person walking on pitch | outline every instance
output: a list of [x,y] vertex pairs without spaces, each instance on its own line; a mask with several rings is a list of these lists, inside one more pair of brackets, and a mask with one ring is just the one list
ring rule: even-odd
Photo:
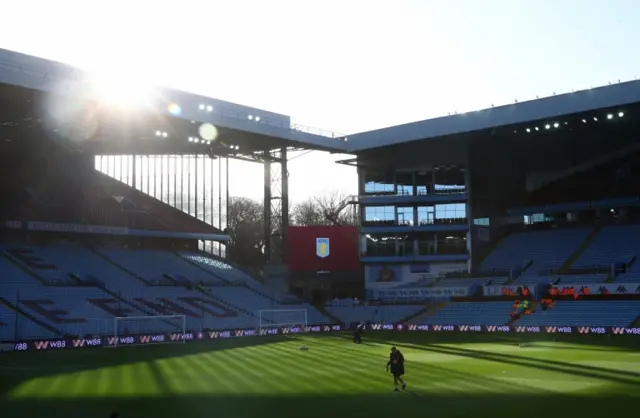
[[394,378],[395,387],[394,391],[399,391],[399,384],[401,384],[402,389],[405,390],[406,388],[406,384],[402,377],[404,374],[404,357],[402,353],[394,345],[391,349],[390,357],[387,366],[387,373],[390,370]]

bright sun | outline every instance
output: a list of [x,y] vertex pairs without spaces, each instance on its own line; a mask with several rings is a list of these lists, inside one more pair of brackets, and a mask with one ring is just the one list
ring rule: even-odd
[[148,105],[153,95],[153,88],[137,80],[125,77],[114,77],[111,75],[108,77],[97,76],[92,79],[93,91],[96,100],[112,106],[130,108]]

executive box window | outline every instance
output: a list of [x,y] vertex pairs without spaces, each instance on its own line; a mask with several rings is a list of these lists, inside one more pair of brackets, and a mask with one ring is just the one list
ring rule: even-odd
[[435,224],[467,224],[466,213],[466,205],[463,203],[456,203],[454,204],[449,204],[435,205]]
[[396,225],[396,221],[395,206],[368,206],[364,208],[364,216],[363,225]]
[[435,237],[436,237],[434,233],[417,233],[416,237],[418,245],[418,255],[431,255],[435,254],[435,244],[436,242]]
[[416,173],[415,180],[416,186],[416,194],[420,196],[421,195],[427,195],[432,190],[433,186],[433,171],[423,171]]
[[467,232],[457,232],[452,232],[440,233],[436,234],[437,239],[437,243],[436,254],[464,254],[468,252],[467,245]]
[[435,222],[435,206],[419,206],[417,209],[418,225],[424,226],[429,225],[433,225]]
[[365,255],[371,257],[380,256],[402,256],[413,255],[413,237],[409,234],[372,234],[366,236],[366,251]]
[[414,211],[413,207],[397,207],[397,225],[406,225],[408,226],[413,225],[414,215],[413,217]]
[[365,175],[364,194],[381,195],[392,195],[396,193],[396,188],[394,182],[394,177],[393,173],[382,174],[376,173],[366,173]]
[[440,167],[435,169],[433,181],[434,182],[433,193],[438,194],[456,194],[466,192],[465,179],[465,170],[459,167],[452,166],[454,167]]
[[405,172],[400,172],[396,174],[395,182],[397,186],[397,195],[410,196],[414,195],[414,176],[412,172],[407,173]]

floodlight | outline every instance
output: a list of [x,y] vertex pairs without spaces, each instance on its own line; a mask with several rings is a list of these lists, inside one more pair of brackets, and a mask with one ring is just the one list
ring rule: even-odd
[[256,116],[255,119],[256,122],[259,122],[260,121],[260,117],[258,116]]
[[162,135],[165,139],[166,138],[168,137],[168,133],[167,132],[163,132]]
[[526,132],[530,133],[532,131],[530,130],[532,129],[528,128],[527,127]]
[[198,138],[194,138],[194,142],[197,143],[199,143],[199,139]]
[[157,131],[156,130],[155,135],[159,137],[160,135],[161,137],[162,133],[161,131]]
[[554,128],[558,128],[559,127],[559,123],[555,122],[557,123],[554,123],[553,127],[554,125]]
[[211,144],[211,141],[206,141],[206,144],[209,145]]
[[598,118],[597,117],[592,118],[595,119],[593,120],[597,122],[598,120]]
[[212,112],[213,110],[213,108],[210,104],[209,107],[208,105],[206,109],[207,111],[208,112]]
[[586,123],[588,122],[584,119],[582,119],[583,124],[584,123]]
[[534,130],[539,131],[539,128],[537,127],[534,128],[536,129]]
[[618,117],[623,117],[624,115],[624,113],[623,112],[619,112],[618,115]]
[[189,142],[193,142],[194,140],[194,138],[193,137],[189,137],[188,140]]
[[253,120],[253,116],[252,115],[248,115],[248,119],[251,120]]
[[204,104],[200,104],[199,107],[200,110],[205,110],[205,106]]
[[607,119],[612,119],[613,117],[613,115],[612,114],[608,114],[607,117]]
[[546,126],[545,124],[545,129],[550,129],[550,125],[548,123]]

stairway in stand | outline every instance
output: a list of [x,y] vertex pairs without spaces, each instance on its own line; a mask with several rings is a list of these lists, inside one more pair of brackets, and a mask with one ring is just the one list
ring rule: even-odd
[[565,262],[559,269],[559,273],[562,274],[568,272],[574,262],[578,259],[597,237],[602,230],[602,226],[598,226],[593,229],[576,250]]
[[10,309],[16,312],[16,315],[21,315],[30,320],[41,327],[50,331],[59,336],[64,336],[63,332],[52,326],[40,320],[22,309],[16,304],[15,305],[3,298],[0,298],[0,303],[6,306]]
[[430,303],[422,309],[406,318],[402,322],[409,322],[411,321],[416,322],[415,319],[419,318],[418,323],[424,323],[425,320],[431,317],[443,309],[448,305],[448,302],[434,302]]
[[[343,321],[338,318],[330,313],[323,305],[319,304],[314,306],[319,312],[325,316],[330,319],[332,324],[343,324]],[[350,324],[345,324],[348,325]]]

